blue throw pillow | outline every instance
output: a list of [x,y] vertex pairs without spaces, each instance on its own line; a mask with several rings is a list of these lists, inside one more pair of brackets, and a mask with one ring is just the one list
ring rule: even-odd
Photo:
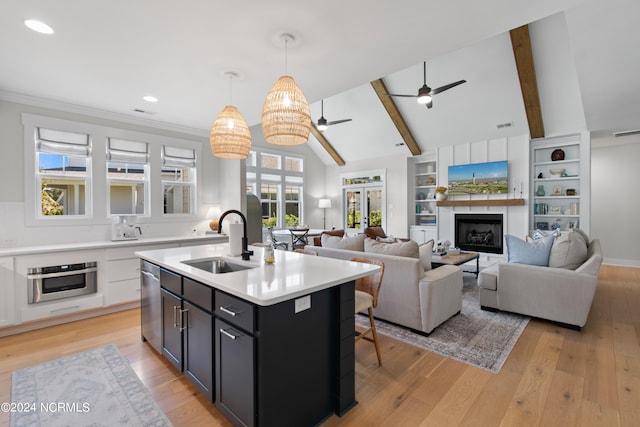
[[548,266],[550,253],[555,236],[551,233],[550,235],[531,241],[527,242],[511,235],[505,235],[507,250],[507,261],[510,263],[516,263],[543,266]]

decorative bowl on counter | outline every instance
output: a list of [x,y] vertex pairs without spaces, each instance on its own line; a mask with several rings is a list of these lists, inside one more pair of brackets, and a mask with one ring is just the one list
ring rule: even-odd
[[550,174],[555,175],[559,175],[563,174],[566,170],[565,168],[558,168],[556,169],[551,169],[549,170]]

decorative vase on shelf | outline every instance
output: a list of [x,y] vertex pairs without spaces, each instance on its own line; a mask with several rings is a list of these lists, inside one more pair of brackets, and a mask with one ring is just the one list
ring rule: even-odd
[[436,195],[436,200],[439,201],[443,201],[447,199],[447,195],[444,193],[437,192]]
[[565,159],[565,153],[562,149],[558,148],[553,151],[551,155],[551,160],[554,161],[560,161]]
[[543,185],[539,185],[536,192],[536,196],[544,196],[545,194],[544,186]]

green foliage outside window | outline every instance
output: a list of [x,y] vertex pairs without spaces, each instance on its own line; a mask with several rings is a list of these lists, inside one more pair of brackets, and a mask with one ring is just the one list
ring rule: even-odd
[[42,215],[48,216],[59,215],[64,215],[64,207],[57,201],[62,194],[62,190],[54,188],[48,188],[43,180],[41,194]]

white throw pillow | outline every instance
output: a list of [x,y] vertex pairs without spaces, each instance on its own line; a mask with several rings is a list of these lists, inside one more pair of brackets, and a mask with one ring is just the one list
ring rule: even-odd
[[434,241],[432,238],[431,240],[419,245],[419,257],[423,266],[425,271],[431,270],[431,260],[433,251]]
[[419,253],[418,244],[414,241],[409,240],[405,242],[385,243],[379,242],[369,238],[364,239],[364,251],[366,252],[406,257],[419,258]]
[[357,251],[364,252],[364,241],[366,237],[366,234],[361,234],[351,237],[346,236],[342,237],[338,236],[331,236],[327,234],[322,234],[321,238],[322,246],[324,247],[338,249]]
[[548,267],[553,267],[574,270],[581,265],[586,260],[588,248],[587,247],[582,236],[578,232],[573,232],[566,233],[556,238],[551,248]]

